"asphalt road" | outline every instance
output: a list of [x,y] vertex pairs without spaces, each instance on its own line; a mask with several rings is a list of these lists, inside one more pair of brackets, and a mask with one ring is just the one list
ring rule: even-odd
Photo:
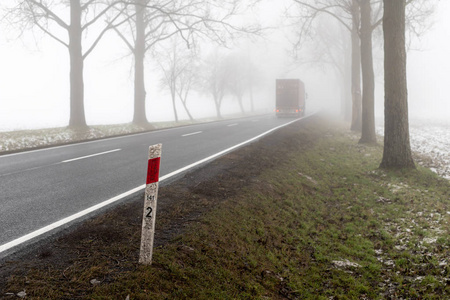
[[[175,128],[95,141],[0,156],[0,258],[25,244],[39,239],[42,233],[55,232],[71,220],[79,219],[78,215],[59,224],[55,223],[100,203],[104,203],[109,199],[118,200],[142,190],[145,183],[147,163],[148,146],[162,142],[162,151],[160,175],[162,179],[167,179],[181,169],[215,155],[219,155],[226,150],[275,128],[294,121],[291,119],[278,119],[271,115],[265,115]],[[39,229],[52,226],[40,233]]]

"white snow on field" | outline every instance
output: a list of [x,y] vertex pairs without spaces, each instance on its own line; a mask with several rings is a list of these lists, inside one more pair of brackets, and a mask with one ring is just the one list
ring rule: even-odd
[[450,125],[428,125],[426,126],[411,126],[410,131],[411,146],[414,151],[427,155],[432,159],[432,163],[429,168],[438,174],[450,180]]
[[[450,180],[450,122],[443,122],[445,121],[430,123],[431,122],[412,120],[410,127],[410,139],[412,151],[427,157],[429,159],[415,158],[416,163],[430,169],[439,175]],[[384,135],[384,128],[380,125],[377,129],[377,133],[380,135]]]

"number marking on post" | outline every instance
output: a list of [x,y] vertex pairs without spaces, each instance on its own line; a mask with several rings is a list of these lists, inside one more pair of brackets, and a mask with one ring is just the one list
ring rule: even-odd
[[147,265],[150,265],[152,261],[153,243],[154,239],[157,198],[159,182],[159,175],[161,151],[162,144],[157,144],[149,147],[148,165],[146,183],[144,203],[144,210],[142,224],[142,230],[140,252],[139,263]]

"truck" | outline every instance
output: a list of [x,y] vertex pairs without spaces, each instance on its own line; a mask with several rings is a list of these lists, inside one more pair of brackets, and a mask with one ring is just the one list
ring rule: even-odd
[[276,109],[275,109],[277,117],[297,117],[304,116],[305,112],[305,105],[306,95],[304,83],[299,79],[276,79]]

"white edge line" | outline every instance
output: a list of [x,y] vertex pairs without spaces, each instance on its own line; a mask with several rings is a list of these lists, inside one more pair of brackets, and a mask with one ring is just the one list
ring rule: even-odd
[[[88,214],[122,199],[132,194],[145,189],[146,184],[144,184],[133,189],[116,196],[105,201],[90,207],[72,215],[46,226],[0,246],[0,253],[4,252],[10,249],[57,228],[63,226]],[[313,116],[312,115],[294,120],[271,129],[257,136],[212,155],[182,168],[160,177],[159,182],[163,181],[194,167],[220,156],[244,145],[252,142],[274,131],[298,121]]]
[[128,196],[145,188],[145,184],[135,188],[105,201],[93,206],[53,223],[21,237],[0,246],[0,253],[1,253],[12,248],[30,240],[68,223],[84,216],[99,209],[104,207]]
[[195,132],[182,135],[182,137],[184,137],[198,134],[202,133],[202,131],[199,131]]
[[239,124],[240,123],[235,123],[227,125],[229,127],[235,126]]
[[105,154],[114,152],[121,151],[120,147],[119,149],[116,149],[99,153],[89,155],[81,157],[79,157],[62,161],[62,163],[65,163],[74,161],[83,159],[88,158]]

